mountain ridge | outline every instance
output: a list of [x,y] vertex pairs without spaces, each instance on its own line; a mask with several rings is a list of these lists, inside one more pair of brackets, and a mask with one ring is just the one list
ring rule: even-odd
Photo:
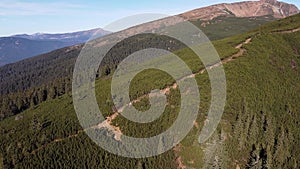
[[258,1],[250,1],[231,3],[225,3],[217,4],[206,7],[195,9],[178,15],[181,16],[188,20],[192,20],[199,19],[207,21],[207,20],[211,20],[217,17],[222,16],[248,17],[254,17],[271,15],[279,19],[283,18],[300,13],[300,10],[293,4],[289,4],[284,2],[280,2],[276,0],[262,0]]
[[82,43],[88,40],[93,34],[97,33],[97,35],[99,35],[103,36],[108,34],[112,32],[99,28],[95,28],[95,29],[86,30],[67,33],[43,33],[25,34],[20,34],[9,36],[12,37],[19,37],[28,39],[33,40],[58,40],[66,42],[75,42]]
[[85,31],[81,31],[68,33],[50,34],[48,33],[38,33],[30,35],[24,34],[20,34],[7,37],[0,37],[0,66],[15,62],[35,56],[53,51],[54,50],[83,43],[87,41],[96,33],[98,37],[105,36],[111,32],[98,28],[100,29],[93,29]]

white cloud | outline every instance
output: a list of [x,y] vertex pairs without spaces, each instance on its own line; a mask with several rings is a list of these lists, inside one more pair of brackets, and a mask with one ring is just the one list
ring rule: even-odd
[[51,2],[53,3],[45,2],[44,3],[28,2],[14,1],[2,0],[4,1],[0,1],[0,16],[14,16],[35,15],[59,15],[68,13],[72,13],[72,12],[83,8],[84,6],[85,5],[79,4],[73,4],[57,2]]

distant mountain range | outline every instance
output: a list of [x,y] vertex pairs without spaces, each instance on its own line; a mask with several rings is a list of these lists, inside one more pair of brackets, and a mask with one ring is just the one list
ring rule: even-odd
[[[192,21],[195,25],[199,27],[207,34],[210,39],[214,40],[232,36],[236,34],[242,33],[252,29],[260,25],[276,19],[283,18],[300,13],[299,9],[295,5],[277,1],[275,0],[262,0],[258,1],[250,1],[234,3],[224,3],[210,6],[193,10],[179,15],[187,20]],[[51,34],[37,33],[32,35],[22,34],[9,37],[0,38],[0,66],[11,63],[61,48],[86,42],[96,31],[99,36],[101,36],[111,33],[101,29],[93,29],[91,30],[71,33],[55,34]],[[154,21],[158,24],[153,23],[140,25],[138,29],[148,30],[157,29],[163,24],[170,24],[163,19],[159,21]],[[128,35],[135,32],[135,28],[122,32]]]
[[0,37],[0,67],[6,64],[11,63],[24,59],[41,54],[65,47],[74,45],[86,42],[91,36],[97,32],[97,35],[100,37],[111,33],[102,29],[92,29],[92,30],[76,32],[71,33],[53,34],[35,33],[37,34],[28,35],[26,34],[14,35],[10,37]]
[[30,35],[26,34],[21,34],[12,36],[12,37],[30,39],[30,40],[49,41],[58,41],[62,42],[69,43],[77,44],[86,42],[90,37],[96,33],[100,36],[106,35],[110,33],[109,31],[106,31],[102,29],[91,29],[93,30],[82,31],[70,33],[52,34],[42,33],[38,33]]

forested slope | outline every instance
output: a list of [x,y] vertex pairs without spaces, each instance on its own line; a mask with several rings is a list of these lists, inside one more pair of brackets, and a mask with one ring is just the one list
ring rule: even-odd
[[[70,91],[71,78],[75,62],[83,45],[77,45],[56,50],[52,52],[0,67],[0,120],[19,113],[46,100],[55,98]],[[247,18],[225,17],[216,18],[208,23],[206,21],[206,26],[201,25],[203,22],[199,20],[190,21],[204,31],[210,39],[215,40],[245,32],[251,29],[276,19],[270,16],[266,16],[264,17],[251,17]],[[115,65],[121,60],[120,55],[126,46],[123,46],[112,54],[107,60],[102,75],[106,75],[115,69]],[[166,49],[169,48],[173,51],[179,50],[184,46],[164,41],[162,45],[161,43],[154,44],[159,47],[164,45]],[[237,50],[229,48],[235,44],[226,44],[215,42],[221,51],[219,52],[225,52],[224,48],[227,48],[228,56]],[[131,42],[128,44],[133,44],[131,48],[139,48],[148,43],[146,40],[139,40],[139,42]],[[101,74],[99,71],[99,77]]]
[[[132,159],[119,157],[111,154],[100,148],[89,139],[79,124],[72,103],[72,98],[69,93],[65,94],[61,93],[30,106],[20,114],[7,118],[0,122],[1,143],[0,158],[3,168],[127,168],[177,168],[179,164],[189,167],[198,168],[234,168],[238,166],[242,168],[299,168],[300,164],[299,147],[300,133],[299,129],[300,73],[299,65],[300,61],[299,53],[300,49],[300,32],[295,30],[300,27],[300,14],[286,19],[269,24],[249,33],[213,42],[224,61],[231,56],[231,60],[224,64],[227,80],[227,101],[222,120],[217,130],[212,138],[204,144],[197,143],[199,132],[205,121],[210,99],[210,85],[206,72],[195,75],[199,85],[201,96],[201,107],[197,121],[191,133],[174,149],[154,158]],[[174,87],[167,96],[169,103],[162,117],[153,123],[140,126],[119,116],[112,121],[112,125],[120,127],[123,134],[140,137],[152,136],[165,130],[173,122],[177,115],[180,95],[178,89]],[[135,78],[132,88],[132,99],[144,94],[153,88],[164,88],[165,83],[171,85],[174,80],[167,75],[157,71],[151,70]],[[107,77],[98,79],[96,83],[97,102],[107,117],[115,112],[114,111],[110,94],[110,72],[107,72]],[[200,71],[201,67],[188,52],[183,50],[183,57],[187,63],[195,66],[194,74]],[[147,109],[149,103],[147,97],[134,105],[142,110]],[[240,49],[235,47],[248,39],[250,39],[249,43],[242,45]],[[146,89],[141,88],[141,84],[155,84]],[[232,58],[237,53],[243,49],[242,56]]]

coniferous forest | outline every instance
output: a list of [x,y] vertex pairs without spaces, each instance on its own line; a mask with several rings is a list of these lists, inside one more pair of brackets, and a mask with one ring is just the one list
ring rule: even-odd
[[[72,75],[76,59],[83,45],[63,48],[49,53],[8,65],[0,67],[0,168],[78,168],[125,169],[129,168],[146,169],[172,169],[182,165],[188,168],[212,168],[283,169],[296,169],[300,167],[300,93],[300,31],[292,31],[300,28],[300,14],[288,18],[272,22],[243,33],[224,38],[224,35],[215,36],[212,42],[224,63],[227,83],[227,97],[225,109],[220,124],[211,138],[203,144],[198,143],[199,133],[206,120],[211,98],[209,77],[207,73],[199,73],[204,67],[199,59],[183,44],[173,39],[151,35],[129,39],[127,43],[119,43],[112,52],[106,56],[97,72],[96,88],[96,97],[100,108],[106,117],[115,113],[114,107],[110,90],[112,75],[119,63],[129,54],[147,47],[160,48],[176,53],[191,69],[195,76],[199,88],[201,100],[198,118],[188,136],[174,148],[158,156],[153,157],[136,159],[121,157],[108,152],[98,146],[86,135],[77,118],[74,108],[71,94],[72,88]],[[176,119],[180,105],[180,92],[178,88],[172,88],[167,94],[167,105],[162,116],[158,119],[148,124],[141,124],[132,122],[119,115],[112,121],[112,125],[118,127],[122,134],[141,138],[153,136],[166,130]],[[162,71],[149,69],[135,77],[130,87],[130,99],[134,100],[148,94],[154,89],[163,89],[174,84],[174,79]],[[139,110],[149,110],[149,95],[133,104]],[[225,60],[232,56],[230,62]],[[242,47],[236,48],[240,43]],[[237,55],[241,50],[243,54]],[[247,39],[251,41],[246,43]]]

